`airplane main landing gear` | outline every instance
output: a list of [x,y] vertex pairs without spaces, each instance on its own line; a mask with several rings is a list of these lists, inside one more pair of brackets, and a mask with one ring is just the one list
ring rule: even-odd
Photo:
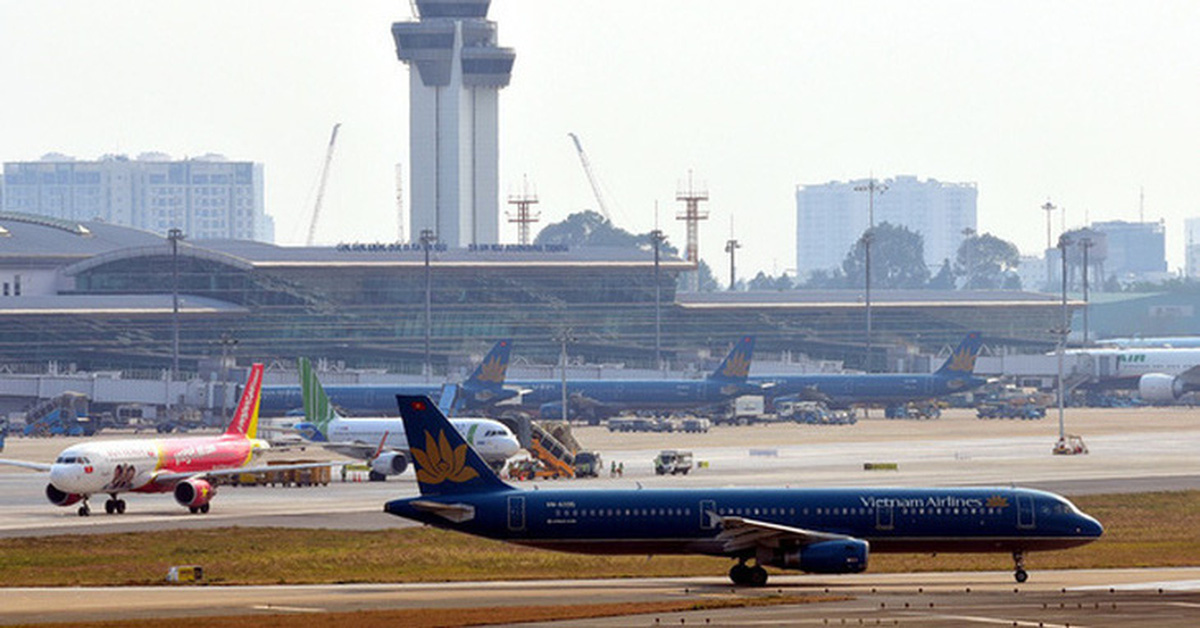
[[210,503],[206,503],[200,506],[190,506],[189,510],[191,514],[207,514],[210,509]]
[[1013,552],[1013,556],[1015,567],[1014,577],[1017,583],[1024,583],[1028,578],[1028,574],[1024,568],[1024,552],[1019,550]]
[[763,586],[766,584],[768,577],[766,570],[760,565],[756,565],[752,567],[743,562],[739,562],[730,569],[729,576],[732,582],[739,585],[758,586]]
[[105,510],[107,514],[124,514],[126,507],[124,500],[117,498],[115,495],[105,502]]

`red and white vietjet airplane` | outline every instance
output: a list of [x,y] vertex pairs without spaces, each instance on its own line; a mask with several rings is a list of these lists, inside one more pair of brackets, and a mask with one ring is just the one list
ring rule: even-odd
[[67,506],[83,501],[77,510],[80,517],[91,514],[87,499],[94,494],[109,494],[104,508],[108,514],[125,513],[126,503],[117,496],[125,492],[157,493],[173,491],[176,501],[194,513],[207,513],[216,488],[206,479],[213,476],[319,467],[330,463],[318,463],[251,467],[247,466],[260,452],[269,448],[268,442],[256,438],[263,369],[263,364],[254,364],[236,411],[225,433],[219,436],[142,440],[101,441],[80,443],[63,450],[53,464],[0,459],[0,463],[50,472],[50,482],[46,488],[46,496],[54,505]]

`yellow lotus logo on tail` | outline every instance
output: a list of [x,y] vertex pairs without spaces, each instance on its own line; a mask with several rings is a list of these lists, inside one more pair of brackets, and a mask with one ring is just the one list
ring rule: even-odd
[[1009,505],[1007,498],[1000,496],[994,496],[987,498],[986,507],[1000,509],[1008,507]]
[[484,382],[500,384],[504,383],[507,366],[507,364],[498,356],[481,363],[480,372],[478,380]]
[[729,378],[744,378],[748,376],[750,365],[750,361],[743,353],[740,352],[730,357],[726,364],[725,368],[721,374]]
[[954,353],[951,363],[947,370],[958,372],[971,372],[975,369],[976,355],[965,347]]
[[446,481],[461,483],[478,477],[478,473],[473,468],[466,466],[467,445],[463,443],[456,448],[452,448],[444,432],[440,432],[437,440],[426,430],[426,445],[424,450],[413,448],[411,452],[417,464],[417,478],[422,483],[430,485],[440,484]]

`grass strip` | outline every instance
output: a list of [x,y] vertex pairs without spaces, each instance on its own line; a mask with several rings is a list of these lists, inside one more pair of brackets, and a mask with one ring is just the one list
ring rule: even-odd
[[[298,529],[238,528],[0,539],[0,586],[99,586],[159,584],[171,565],[201,565],[205,571],[205,581],[214,584],[378,583],[586,578],[722,576],[731,564],[728,559],[697,556],[598,556],[567,554],[521,547],[427,527],[355,532]],[[1029,569],[1170,567],[1200,565],[1200,491],[1082,496],[1075,500],[1081,509],[1097,517],[1107,527],[1104,537],[1096,543],[1077,549],[1031,554],[1027,559]],[[871,572],[897,572],[1012,569],[1008,554],[871,555]]]
[[[408,628],[432,628],[573,620],[648,614],[807,604],[852,599],[844,596],[761,595],[691,600],[550,606],[506,606],[483,608],[432,608],[304,614],[261,614],[213,617],[188,617],[185,622],[189,627],[220,628],[344,628],[349,625],[358,628],[392,628],[399,625]],[[58,628],[68,626],[76,628],[161,628],[169,619],[156,619],[40,624],[27,624],[28,628]]]

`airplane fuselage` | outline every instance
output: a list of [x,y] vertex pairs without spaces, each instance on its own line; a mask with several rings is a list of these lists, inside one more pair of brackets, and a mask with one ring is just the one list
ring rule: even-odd
[[[741,395],[759,393],[759,387],[737,382],[708,379],[690,380],[567,380],[566,385],[569,403],[577,403],[576,399],[580,397],[614,409],[630,410],[639,409],[667,409],[688,408],[721,403]],[[522,400],[522,405],[536,407],[549,403],[562,402],[562,382],[558,380],[526,380],[509,382],[513,386],[527,391]]]
[[[328,424],[326,437],[331,443],[344,442],[355,442],[374,445],[382,442],[385,449],[408,451],[409,447],[402,420],[398,418],[350,418],[338,417]],[[449,421],[468,443],[488,462],[503,462],[517,453],[521,447],[515,435],[503,424],[495,420],[476,418],[456,418]],[[301,432],[303,436],[312,440],[314,435]]]
[[144,492],[162,492],[170,490],[173,486],[153,483],[155,475],[162,472],[177,473],[201,472],[245,466],[257,452],[268,447],[267,442],[238,435],[224,435],[215,437],[197,437],[147,440],[125,440],[76,444],[62,451],[50,469],[50,481],[53,486],[68,494],[88,495],[101,493],[114,494],[131,491]]
[[818,397],[827,398],[837,405],[848,405],[858,403],[892,404],[928,399],[971,390],[985,384],[986,380],[966,374],[811,374],[807,375],[764,375],[750,378],[753,383],[770,385],[767,389],[770,396],[776,398],[788,395],[802,395],[816,393]]
[[[843,535],[867,541],[871,552],[1019,552],[1068,548],[1092,542],[1103,532],[1099,523],[1062,497],[1036,490],[1007,488],[861,489],[724,489],[573,490],[503,491],[446,497],[428,496],[391,501],[384,507],[387,512],[444,528],[540,548],[596,554],[644,554],[695,553],[730,556],[719,537],[722,517],[737,517],[790,527]],[[421,507],[421,502],[441,502],[470,508],[470,517],[456,523],[430,509]]]

